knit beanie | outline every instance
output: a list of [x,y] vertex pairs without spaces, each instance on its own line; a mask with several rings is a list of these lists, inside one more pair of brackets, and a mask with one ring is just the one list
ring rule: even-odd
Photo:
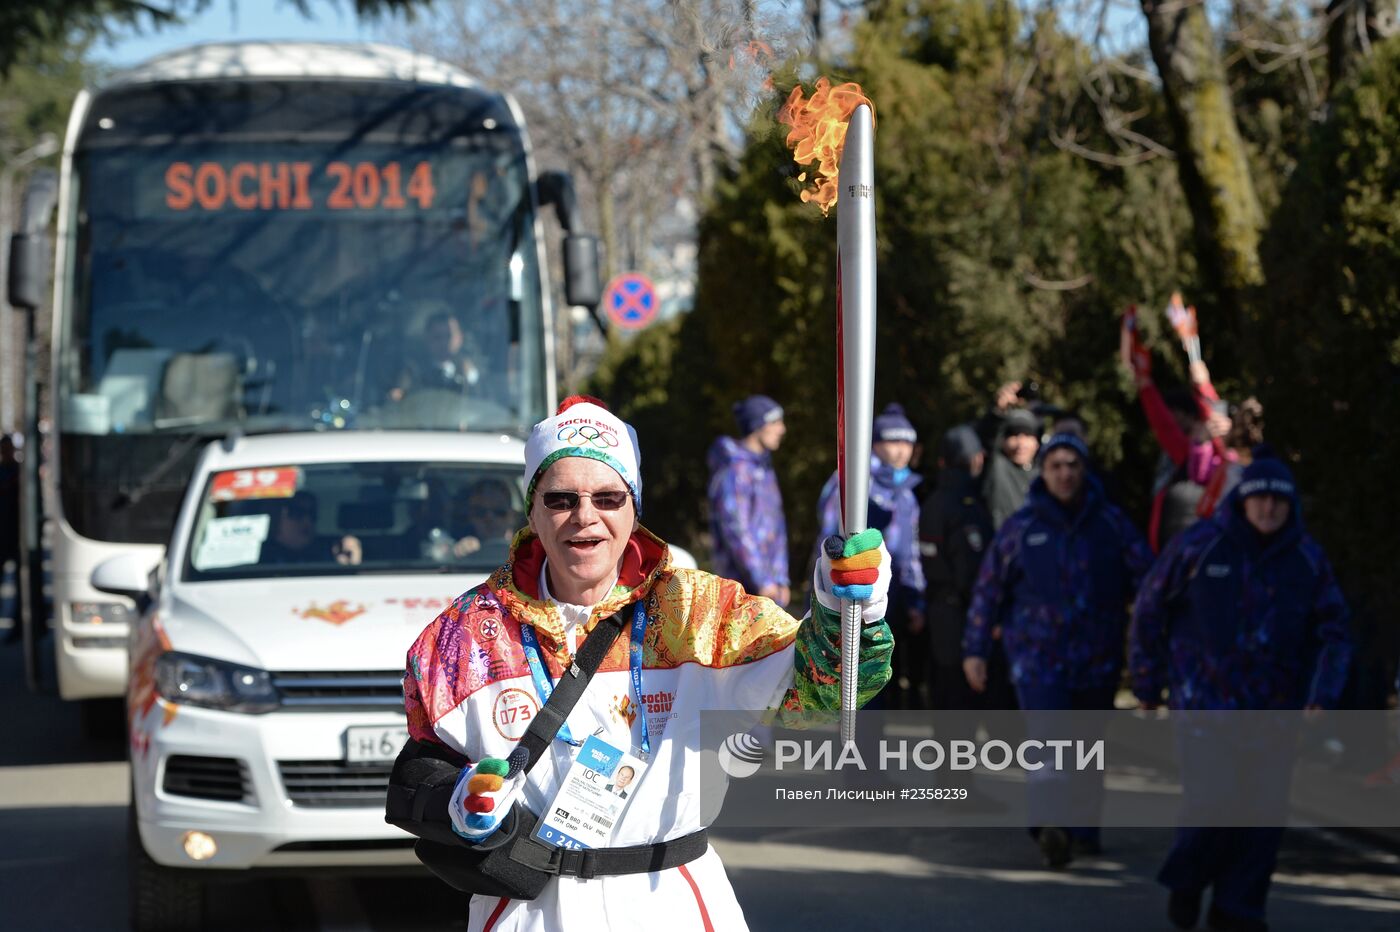
[[631,492],[638,514],[642,506],[638,443],[634,429],[608,410],[600,400],[586,396],[571,396],[562,402],[556,414],[536,424],[527,440],[525,452],[526,510],[530,509],[538,480],[548,468],[560,459],[573,456],[589,458],[604,462],[618,473]]
[[912,424],[905,415],[903,408],[897,403],[891,403],[874,419],[873,436],[874,441],[900,441],[912,443],[917,442],[917,434]]
[[766,425],[782,419],[784,415],[783,409],[778,403],[768,396],[756,394],[750,396],[735,404],[732,409],[737,425],[740,438],[748,436]]

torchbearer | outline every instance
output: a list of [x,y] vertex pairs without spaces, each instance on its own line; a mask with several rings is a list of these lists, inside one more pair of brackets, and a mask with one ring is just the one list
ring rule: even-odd
[[523,478],[530,526],[517,533],[509,560],[484,583],[463,594],[423,632],[409,651],[404,691],[410,738],[391,775],[386,818],[421,837],[414,850],[438,875],[472,896],[468,929],[523,932],[581,929],[743,930],[747,926],[718,856],[708,845],[699,805],[700,755],[692,752],[702,709],[836,710],[841,705],[840,601],[832,592],[844,573],[863,574],[864,598],[856,603],[861,648],[849,667],[858,671],[854,698],[868,700],[888,682],[892,637],[883,620],[891,563],[878,530],[845,537],[839,560],[822,559],[815,574],[812,610],[801,621],[734,581],[673,566],[667,545],[638,523],[642,505],[637,438],[631,427],[594,400],[576,396],[535,427],[527,443]]

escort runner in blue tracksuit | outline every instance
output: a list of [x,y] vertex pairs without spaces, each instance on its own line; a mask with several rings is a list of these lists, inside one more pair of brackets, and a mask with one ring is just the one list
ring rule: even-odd
[[[1261,450],[1215,515],[1180,534],[1163,553],[1145,581],[1137,600],[1129,646],[1134,693],[1145,707],[1157,706],[1166,687],[1171,707],[1178,710],[1277,710],[1334,707],[1343,688],[1352,651],[1347,607],[1321,546],[1305,532],[1294,477],[1282,461]],[[1268,888],[1282,834],[1282,828],[1181,828],[1158,879],[1171,890],[1169,917],[1178,928],[1194,928],[1205,887],[1214,887],[1208,921],[1211,929],[1262,932]],[[1178,732],[1188,806],[1194,789],[1203,796],[1224,783],[1223,760],[1242,760],[1239,754],[1210,753],[1211,724],[1186,724]],[[1290,767],[1267,767],[1249,771],[1247,794],[1284,805],[1289,792]],[[1283,747],[1291,747],[1294,732],[1279,735]],[[1238,741],[1235,728],[1227,740]]]
[[[1012,681],[1032,735],[1038,730],[1034,710],[1111,710],[1123,663],[1127,611],[1138,585],[1153,560],[1147,543],[1121,510],[1107,501],[1097,480],[1088,473],[1089,450],[1076,435],[1054,434],[1040,452],[1041,475],[1031,485],[1026,504],[1001,525],[982,563],[964,631],[964,668],[970,687],[979,692],[984,689],[993,628],[1000,625]],[[1092,854],[1099,850],[1098,829],[1045,827],[1036,832],[1047,864],[1063,867],[1075,853]],[[1035,774],[1029,785],[1031,813],[1063,791],[1048,768]],[[1087,805],[1097,812],[1102,792],[1100,782]]]

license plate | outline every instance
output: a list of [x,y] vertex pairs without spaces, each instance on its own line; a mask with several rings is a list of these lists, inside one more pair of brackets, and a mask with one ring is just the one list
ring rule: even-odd
[[400,726],[389,727],[381,726],[358,726],[347,728],[345,736],[346,742],[346,763],[373,763],[394,761],[408,739],[408,728]]

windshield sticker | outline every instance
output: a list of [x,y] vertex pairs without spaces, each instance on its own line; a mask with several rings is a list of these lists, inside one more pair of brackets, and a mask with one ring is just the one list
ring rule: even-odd
[[306,609],[293,609],[293,613],[303,619],[312,619],[324,621],[339,626],[366,612],[368,608],[363,604],[359,604],[352,607],[348,600],[338,600],[323,608],[313,601]]
[[205,570],[250,565],[258,562],[262,544],[268,538],[270,523],[270,514],[213,518],[207,524],[204,535],[193,561],[196,570]]
[[276,468],[241,470],[222,472],[215,475],[210,496],[211,502],[222,502],[272,498],[290,498],[296,493],[300,478],[300,470],[297,466]]

